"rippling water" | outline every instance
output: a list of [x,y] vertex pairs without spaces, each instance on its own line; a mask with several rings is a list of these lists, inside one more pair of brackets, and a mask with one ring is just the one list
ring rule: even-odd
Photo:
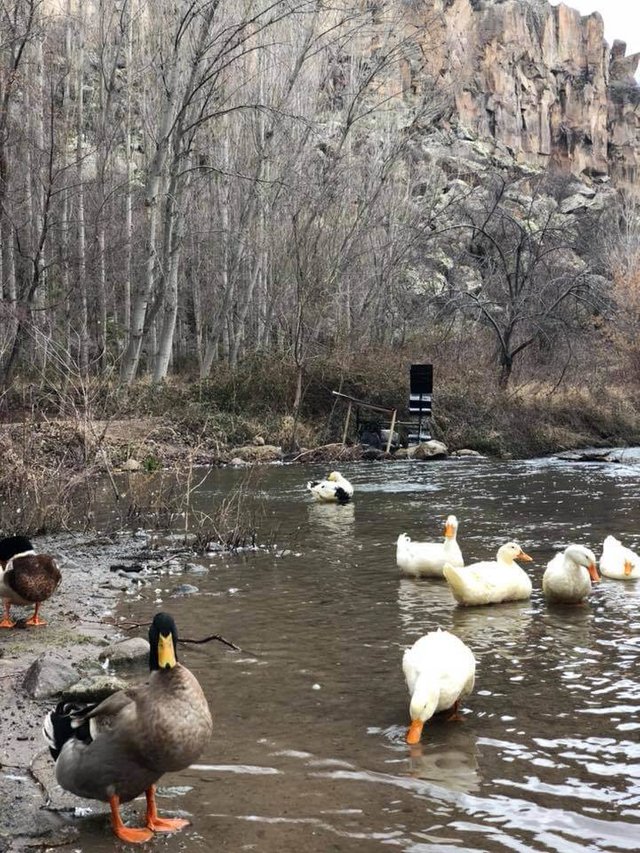
[[[455,851],[628,851],[640,848],[640,582],[601,581],[587,606],[550,609],[541,597],[541,577],[547,560],[569,541],[580,541],[600,553],[603,538],[611,532],[636,549],[640,547],[640,469],[609,465],[574,465],[550,461],[498,463],[462,460],[441,463],[343,466],[356,488],[355,504],[344,507],[313,504],[305,492],[305,479],[328,473],[317,467],[265,468],[258,485],[266,514],[265,525],[292,554],[211,558],[209,575],[185,577],[201,589],[198,597],[169,599],[167,593],[177,578],[167,578],[125,606],[123,613],[141,620],[161,607],[174,613],[184,637],[219,632],[249,651],[243,655],[214,644],[184,649],[182,659],[202,681],[215,715],[215,736],[197,766],[165,778],[161,809],[192,814],[193,826],[180,835],[154,842],[167,850],[370,851],[394,848],[412,853]],[[421,540],[439,538],[444,517],[451,512],[459,516],[459,541],[467,562],[492,556],[499,545],[514,537],[535,560],[525,566],[533,578],[534,594],[529,602],[470,609],[457,608],[444,582],[400,578],[395,563],[395,540],[401,531]],[[403,740],[408,720],[408,699],[401,669],[402,650],[424,633],[439,626],[456,632],[473,650],[478,661],[476,689],[466,701],[463,722],[429,721],[421,745],[409,748]],[[213,471],[200,498],[205,509],[244,477],[240,471]],[[112,849],[102,821],[84,821],[80,841],[85,850]]]

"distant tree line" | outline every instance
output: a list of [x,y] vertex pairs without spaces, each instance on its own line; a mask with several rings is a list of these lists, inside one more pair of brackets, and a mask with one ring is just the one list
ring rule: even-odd
[[[233,367],[254,352],[289,359],[298,374],[294,408],[299,406],[306,366],[318,353],[398,346],[430,327],[447,326],[464,340],[481,328],[496,367],[496,380],[507,385],[518,359],[527,351],[569,353],[565,342],[592,328],[594,317],[607,317],[611,303],[609,269],[594,248],[603,231],[597,214],[567,228],[553,205],[543,210],[550,186],[518,175],[459,176],[424,153],[423,142],[451,113],[451,96],[425,73],[417,90],[405,70],[416,49],[399,4],[290,0],[2,0],[0,16],[0,391],[23,377],[106,376],[126,387],[144,375],[159,383],[171,372],[190,371],[205,379],[222,362]],[[621,239],[609,228],[609,257]]]

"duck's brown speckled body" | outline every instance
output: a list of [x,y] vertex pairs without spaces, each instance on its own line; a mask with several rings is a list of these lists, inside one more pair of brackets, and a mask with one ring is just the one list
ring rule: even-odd
[[61,580],[61,573],[54,558],[47,554],[37,554],[30,541],[24,537],[16,536],[0,540],[0,595],[4,604],[4,617],[0,623],[0,627],[10,628],[14,626],[10,613],[11,605],[35,605],[34,613],[25,624],[39,626],[46,624],[38,615],[39,606],[53,594]]
[[[146,841],[153,831],[173,831],[184,825],[184,821],[168,821],[158,818],[155,810],[154,785],[165,772],[183,770],[198,758],[211,737],[213,724],[206,698],[195,676],[175,659],[165,668],[158,660],[158,636],[173,633],[172,649],[177,641],[173,619],[173,632],[161,626],[154,631],[158,617],[170,619],[166,614],[158,614],[150,631],[152,673],[147,684],[116,693],[94,706],[79,706],[62,703],[46,718],[44,732],[56,761],[56,778],[63,788],[78,796],[111,802],[114,832],[123,840],[131,842]],[[147,793],[147,830],[134,830],[123,826],[118,815],[118,804],[135,798],[143,792]]]

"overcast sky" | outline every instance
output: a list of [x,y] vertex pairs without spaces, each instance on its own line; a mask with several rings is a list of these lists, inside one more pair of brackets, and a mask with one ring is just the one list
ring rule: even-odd
[[[600,12],[604,20],[605,28],[605,36],[610,46],[617,37],[627,43],[627,53],[640,52],[640,2],[636,0],[564,0],[565,4],[578,10],[584,15],[596,11]],[[552,5],[557,5],[561,0],[551,0]]]

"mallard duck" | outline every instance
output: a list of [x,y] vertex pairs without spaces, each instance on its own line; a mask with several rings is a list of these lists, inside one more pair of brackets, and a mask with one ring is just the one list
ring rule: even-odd
[[418,639],[411,648],[404,652],[402,666],[408,689],[411,696],[410,705],[411,724],[406,735],[406,742],[413,745],[420,740],[424,723],[436,713],[452,708],[456,719],[460,700],[471,692],[474,686],[476,662],[473,653],[458,637],[446,631],[439,629]]
[[307,488],[316,500],[328,502],[336,502],[342,504],[348,503],[352,498],[354,491],[352,484],[338,472],[334,471],[329,474],[325,480],[307,482]]
[[546,599],[551,602],[574,604],[584,601],[591,593],[592,584],[599,581],[595,556],[591,550],[581,545],[571,544],[562,552],[557,553],[553,559],[548,563],[543,576],[542,583],[543,592]]
[[532,561],[531,557],[525,553],[517,543],[509,542],[499,548],[495,561],[482,561],[461,568],[446,564],[443,573],[457,602],[465,606],[481,605],[526,599],[530,597],[532,590],[531,580],[521,567],[516,564],[515,560]]
[[605,538],[600,563],[600,571],[602,575],[611,578],[623,580],[640,578],[640,557],[632,550],[622,545],[620,541],[610,534]]
[[0,596],[3,600],[4,610],[3,617],[0,623],[0,628],[13,628],[16,624],[11,618],[10,611],[11,605],[35,605],[33,615],[24,623],[29,626],[44,626],[47,622],[39,617],[40,604],[51,596],[60,582],[61,574],[54,558],[46,554],[37,554],[30,540],[22,536],[12,536],[0,540]]
[[447,519],[444,528],[444,542],[420,542],[412,541],[406,534],[402,534],[398,537],[396,549],[396,559],[398,567],[406,574],[418,577],[423,576],[442,577],[444,565],[448,563],[456,568],[465,565],[462,554],[456,539],[458,524],[457,518],[451,514]]
[[[61,787],[79,796],[110,802],[113,832],[124,842],[141,843],[150,839],[155,831],[172,832],[183,828],[189,821],[158,818],[155,797],[155,783],[165,772],[181,770],[196,760],[210,739],[212,728],[212,721],[207,701],[195,676],[177,661],[177,625],[167,613],[157,613],[149,630],[151,676],[147,684],[116,692],[99,704],[82,705],[61,702],[45,719],[43,732],[55,762],[56,778]],[[138,796],[146,792],[146,828],[129,828],[124,825],[119,812],[120,804]]]

